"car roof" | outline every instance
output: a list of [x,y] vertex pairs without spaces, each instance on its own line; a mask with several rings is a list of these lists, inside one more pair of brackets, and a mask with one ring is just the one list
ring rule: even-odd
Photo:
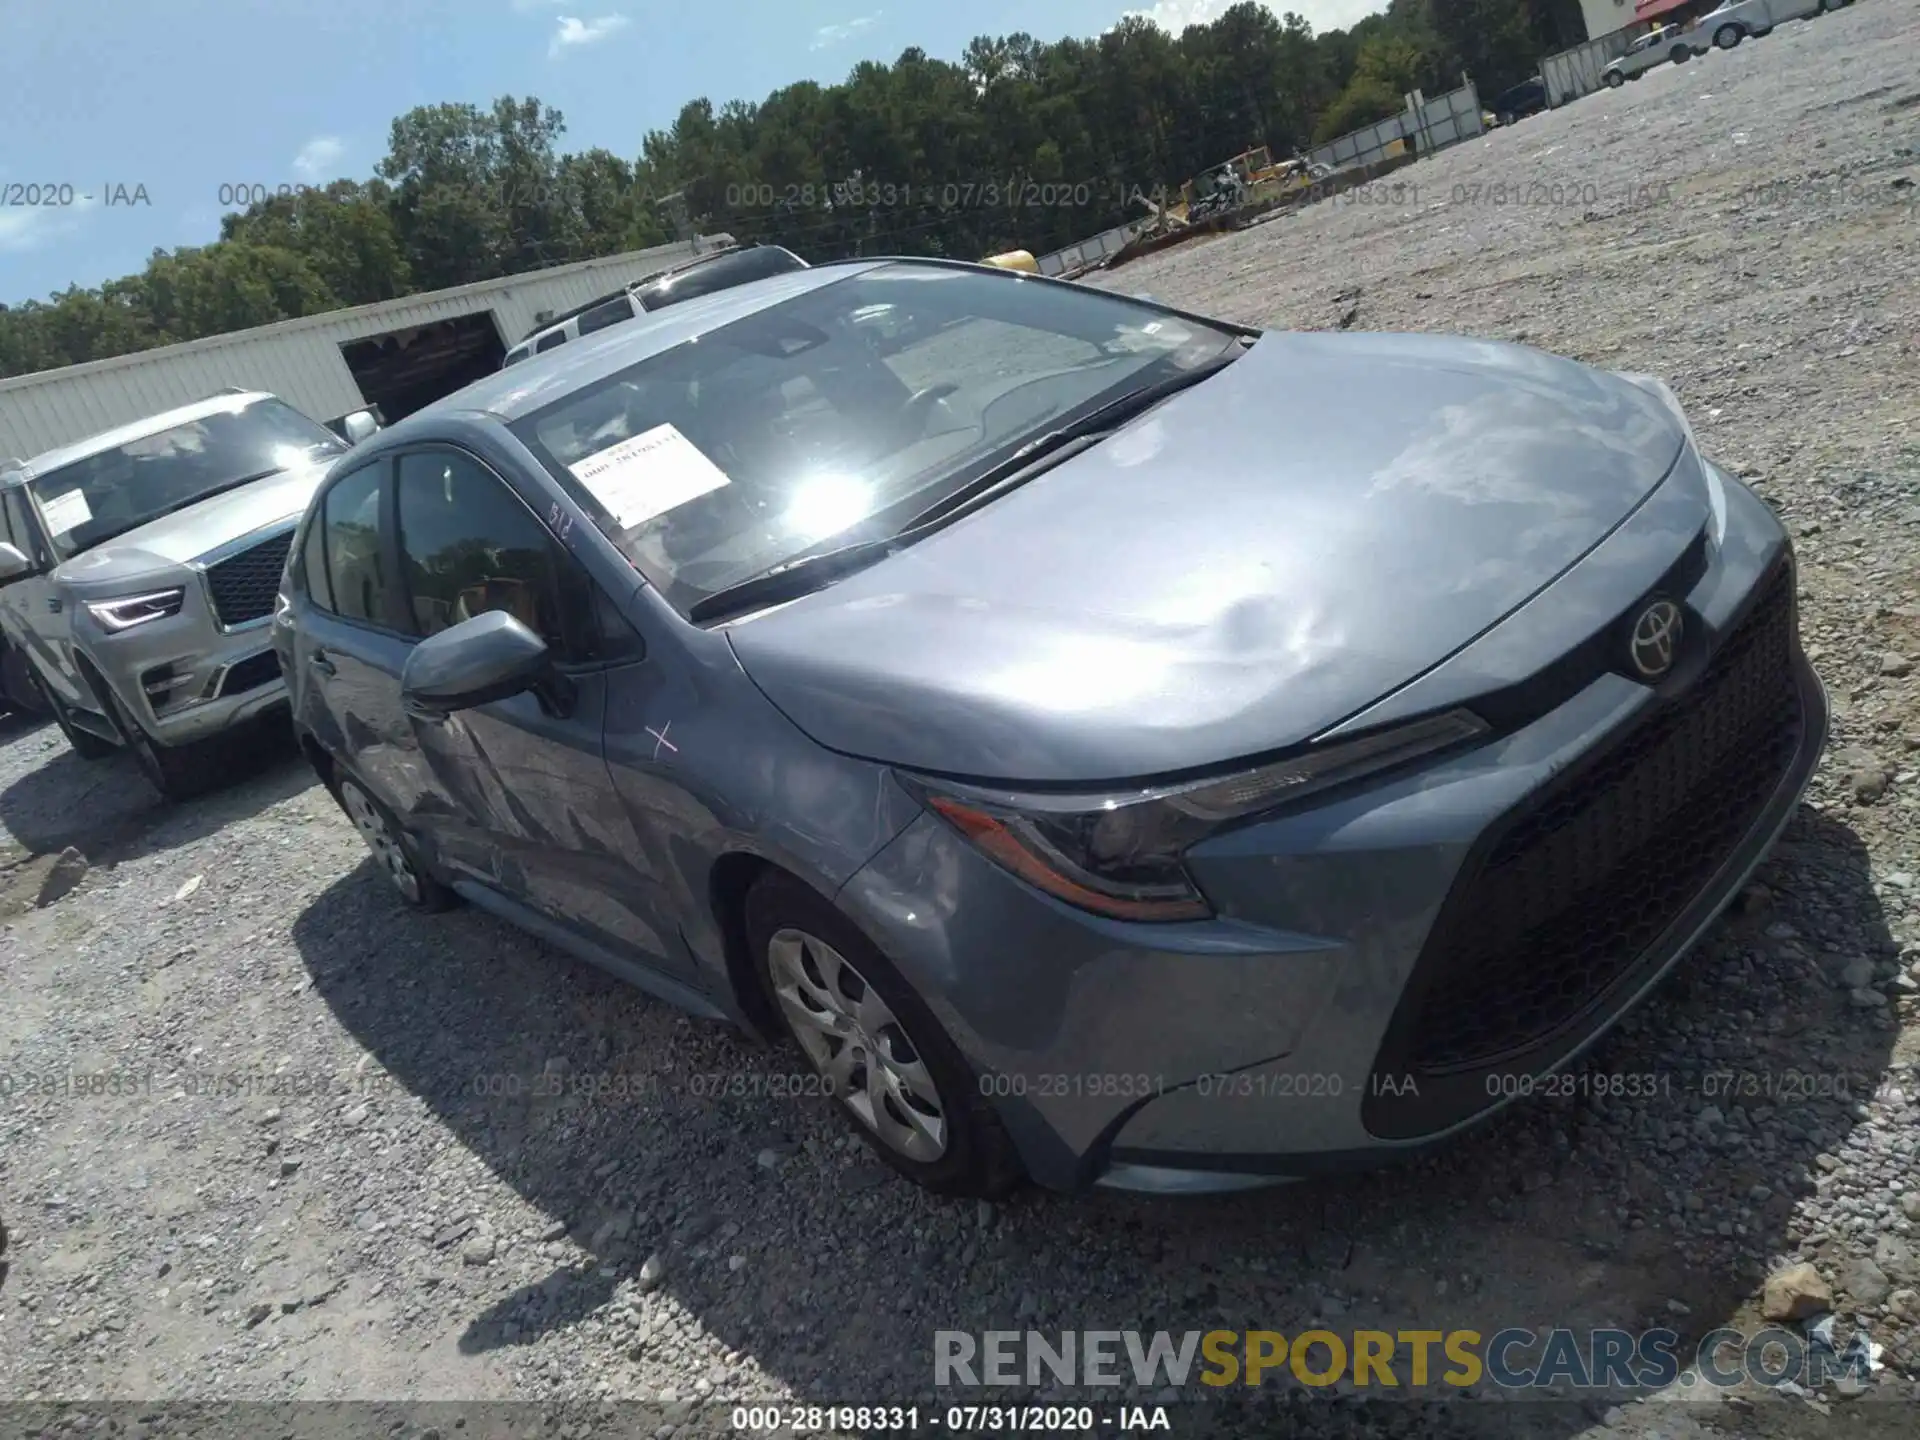
[[23,470],[0,468],[0,479],[14,484],[181,425],[223,411],[234,411],[255,403],[276,398],[270,392],[237,390],[222,393],[110,429],[40,454],[25,461]]
[[826,263],[741,284],[675,304],[569,342],[490,374],[427,406],[381,433],[381,441],[410,434],[416,420],[462,412],[483,412],[509,423],[558,399],[730,323],[829,284],[891,265],[917,262],[877,259]]

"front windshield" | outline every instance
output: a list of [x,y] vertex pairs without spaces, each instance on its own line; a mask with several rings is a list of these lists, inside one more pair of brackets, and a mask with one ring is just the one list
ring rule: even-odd
[[349,447],[334,433],[279,400],[246,401],[38,475],[30,485],[58,555],[68,558],[243,480],[341,453]]
[[812,290],[660,354],[515,422],[514,432],[588,508],[605,514],[607,531],[635,565],[683,614],[704,597],[804,554],[891,531],[1032,437],[1084,409],[1219,358],[1236,337],[1098,290],[932,267],[900,265],[860,273]]

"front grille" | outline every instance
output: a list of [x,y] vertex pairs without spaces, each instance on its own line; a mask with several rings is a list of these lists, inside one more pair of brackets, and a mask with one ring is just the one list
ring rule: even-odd
[[205,575],[209,596],[217,621],[227,629],[272,615],[294,533],[291,529],[259,542],[207,568]]
[[1590,766],[1567,776],[1513,820],[1472,873],[1459,882],[1416,973],[1421,998],[1404,1059],[1414,1074],[1442,1075],[1483,1068],[1524,1053],[1593,1006],[1699,894],[1753,824],[1793,761],[1803,720],[1793,668],[1793,577],[1784,566],[1684,696]]
[[280,677],[280,663],[276,652],[268,650],[236,663],[227,670],[222,680],[219,695],[223,697],[241,694],[268,684]]

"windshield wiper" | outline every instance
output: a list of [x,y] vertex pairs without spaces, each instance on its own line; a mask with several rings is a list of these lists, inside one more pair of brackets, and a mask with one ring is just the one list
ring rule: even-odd
[[708,595],[690,606],[688,617],[696,623],[805,594],[863,568],[914,543],[980,505],[1050,469],[1106,438],[1113,430],[1176,393],[1199,384],[1239,358],[1245,347],[1236,343],[1231,351],[1202,365],[1134,390],[1028,442],[959,488],[909,518],[894,534],[790,560]]
[[1022,445],[1004,459],[911,517],[900,529],[901,535],[920,531],[925,526],[954,516],[1044,472],[1037,462],[1043,459],[1065,460],[1069,445],[1075,454],[1083,447],[1075,442],[1097,440],[1175,394],[1199,384],[1238,359],[1244,348],[1236,344],[1230,351],[1194,368],[1168,376],[1111,400],[1063,426],[1045,432]]

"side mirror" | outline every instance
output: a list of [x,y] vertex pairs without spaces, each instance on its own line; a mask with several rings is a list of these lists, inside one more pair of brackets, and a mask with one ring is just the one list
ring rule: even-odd
[[34,573],[35,567],[31,559],[10,542],[0,542],[0,587]]
[[357,444],[373,435],[381,427],[370,410],[360,410],[351,413],[344,417],[342,424],[346,439],[351,444]]
[[457,711],[476,707],[534,690],[557,688],[548,647],[542,639],[506,611],[489,611],[443,630],[417,644],[405,664],[401,676],[401,705],[410,714],[426,720],[440,720]]

